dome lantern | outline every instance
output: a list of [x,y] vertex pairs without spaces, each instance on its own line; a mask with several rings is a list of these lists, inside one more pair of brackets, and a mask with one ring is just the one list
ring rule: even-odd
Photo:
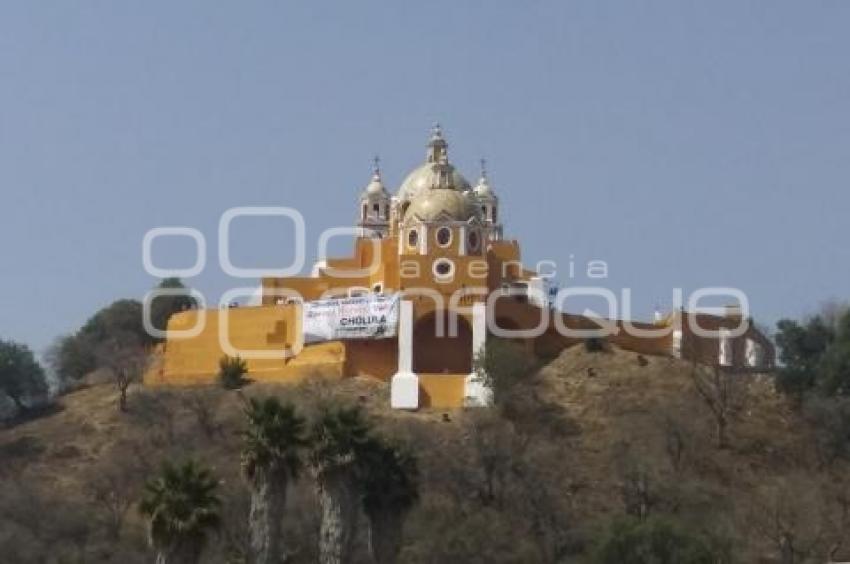
[[450,189],[464,192],[471,189],[470,184],[453,165],[449,163],[447,150],[448,145],[443,136],[441,127],[437,124],[433,127],[427,147],[426,162],[409,173],[399,188],[396,198],[401,205],[412,200],[417,196],[430,189]]
[[429,163],[433,163],[448,164],[448,155],[447,153],[448,145],[443,136],[441,127],[439,123],[437,123],[432,127],[431,136],[428,145],[428,149],[426,157],[426,161]]

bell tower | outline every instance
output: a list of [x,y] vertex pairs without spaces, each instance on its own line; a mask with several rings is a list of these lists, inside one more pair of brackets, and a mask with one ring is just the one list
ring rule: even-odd
[[499,200],[492,188],[489,180],[486,168],[486,160],[482,158],[480,162],[481,170],[480,177],[477,184],[473,189],[473,194],[480,211],[485,227],[489,232],[491,240],[501,240],[502,236],[502,226],[500,222],[499,211]]
[[362,236],[369,237],[386,238],[389,231],[390,209],[390,196],[382,182],[379,157],[375,156],[373,160],[373,173],[369,184],[362,190],[359,200],[359,218],[357,226],[361,228]]

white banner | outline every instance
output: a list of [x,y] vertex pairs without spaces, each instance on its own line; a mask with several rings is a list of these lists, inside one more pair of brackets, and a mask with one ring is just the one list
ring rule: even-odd
[[399,312],[399,293],[387,296],[371,294],[365,296],[304,302],[302,325],[305,343],[346,339],[376,339],[392,337],[397,335]]

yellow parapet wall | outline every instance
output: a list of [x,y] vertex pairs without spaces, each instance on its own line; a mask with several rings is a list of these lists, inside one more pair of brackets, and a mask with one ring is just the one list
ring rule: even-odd
[[[248,365],[249,378],[260,381],[294,381],[311,374],[342,377],[345,366],[345,346],[337,341],[304,347],[295,358],[283,359],[282,354],[298,342],[297,336],[300,331],[300,306],[296,305],[235,308],[224,310],[193,310],[175,314],[168,322],[169,337],[162,351],[161,361],[145,377],[145,385],[189,385],[208,384],[215,381],[219,361],[226,353],[221,339],[239,352]],[[182,338],[178,336],[180,332],[191,330],[200,321],[204,324],[198,336]],[[255,358],[256,354],[278,358]],[[220,331],[225,332],[220,339]]]
[[465,383],[467,375],[455,374],[419,374],[420,396],[420,405],[425,408],[448,409],[463,407],[465,396]]

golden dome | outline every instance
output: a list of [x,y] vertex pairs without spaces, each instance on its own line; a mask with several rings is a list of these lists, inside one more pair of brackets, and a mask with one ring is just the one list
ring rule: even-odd
[[426,190],[438,188],[443,189],[452,189],[462,191],[470,190],[470,183],[449,163],[425,163],[412,171],[404,180],[397,194],[398,201],[411,201]]
[[426,190],[435,189],[452,189],[462,191],[470,190],[470,184],[448,161],[448,145],[443,136],[440,126],[436,124],[432,130],[431,136],[427,145],[426,162],[410,172],[401,185],[397,194],[397,198],[400,202],[411,201]]
[[427,222],[444,220],[445,221],[465,221],[478,216],[478,206],[474,205],[467,193],[448,188],[436,188],[427,190],[412,200],[404,215],[404,221],[423,221]]

